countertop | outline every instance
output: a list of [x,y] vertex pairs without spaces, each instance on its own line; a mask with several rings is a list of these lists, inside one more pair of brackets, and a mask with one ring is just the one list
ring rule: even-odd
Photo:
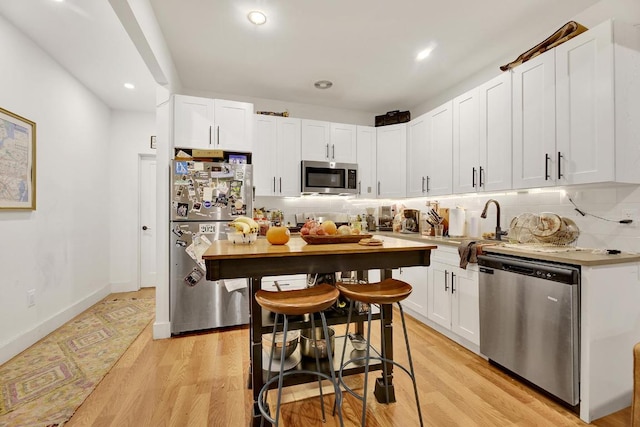
[[568,264],[584,266],[597,266],[627,263],[640,262],[640,254],[630,253],[613,254],[613,255],[598,253],[594,253],[594,249],[588,248],[580,248],[577,250],[562,252],[543,252],[532,250],[526,245],[519,247],[516,245],[505,246],[506,242],[489,241],[476,238],[464,237],[451,238],[447,237],[437,239],[432,236],[422,236],[419,234],[410,234],[390,232],[377,232],[378,235],[423,242],[432,244],[458,247],[464,241],[474,240],[492,244],[483,246],[483,252],[515,256],[531,259],[563,263]]

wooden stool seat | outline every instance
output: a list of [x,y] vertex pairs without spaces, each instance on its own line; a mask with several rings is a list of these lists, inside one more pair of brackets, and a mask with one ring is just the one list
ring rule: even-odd
[[363,284],[358,284],[336,283],[336,286],[343,295],[352,300],[372,304],[392,304],[403,300],[411,294],[412,288],[410,284],[393,278],[389,278],[377,283]]
[[309,288],[289,291],[273,291],[259,290],[255,296],[257,302],[261,307],[277,314],[292,315],[300,315],[318,312],[325,310],[332,306],[340,295],[338,289],[331,285],[327,284],[321,284]]

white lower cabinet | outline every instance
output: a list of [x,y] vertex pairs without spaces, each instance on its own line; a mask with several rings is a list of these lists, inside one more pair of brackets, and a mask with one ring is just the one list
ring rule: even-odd
[[277,281],[282,291],[285,291],[299,289],[305,289],[307,282],[307,276],[304,274],[299,274],[297,275],[273,276],[263,277],[261,285],[262,289],[272,291],[276,291],[277,289],[274,283]]
[[403,306],[422,316],[427,317],[427,313],[428,289],[427,285],[428,279],[428,267],[406,267],[393,271],[393,277],[399,280],[409,283],[413,289],[411,295],[401,302]]
[[427,318],[432,321],[475,345],[479,345],[479,293],[477,264],[469,264],[466,269],[460,268],[457,248],[446,248],[442,246],[432,253],[431,265],[428,270]]

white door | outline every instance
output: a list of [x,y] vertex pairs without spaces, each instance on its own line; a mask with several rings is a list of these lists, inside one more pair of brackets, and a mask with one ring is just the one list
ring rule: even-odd
[[428,318],[450,330],[451,324],[451,281],[450,274],[454,268],[450,265],[433,260],[429,269],[428,290],[427,302],[428,306]]
[[139,257],[139,287],[155,287],[157,274],[156,261],[156,233],[157,229],[156,225],[156,160],[155,156],[141,156],[139,163],[139,199],[139,246],[140,250]]
[[426,195],[426,178],[429,171],[425,168],[428,161],[427,122],[428,120],[427,113],[415,119],[410,121],[408,127],[407,150],[407,197],[418,197]]
[[453,106],[453,193],[468,193],[478,191],[479,173],[479,129],[478,90],[474,89],[454,99]]
[[336,123],[331,123],[330,128],[330,138],[331,142],[330,161],[345,163],[357,163],[356,142],[356,125]]

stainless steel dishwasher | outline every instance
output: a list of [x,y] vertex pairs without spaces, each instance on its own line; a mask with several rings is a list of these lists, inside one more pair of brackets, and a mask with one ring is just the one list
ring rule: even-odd
[[575,267],[535,261],[526,259],[491,254],[478,257],[479,270],[480,328],[480,352],[496,363],[543,389],[572,406],[579,404],[579,293],[580,271]]

